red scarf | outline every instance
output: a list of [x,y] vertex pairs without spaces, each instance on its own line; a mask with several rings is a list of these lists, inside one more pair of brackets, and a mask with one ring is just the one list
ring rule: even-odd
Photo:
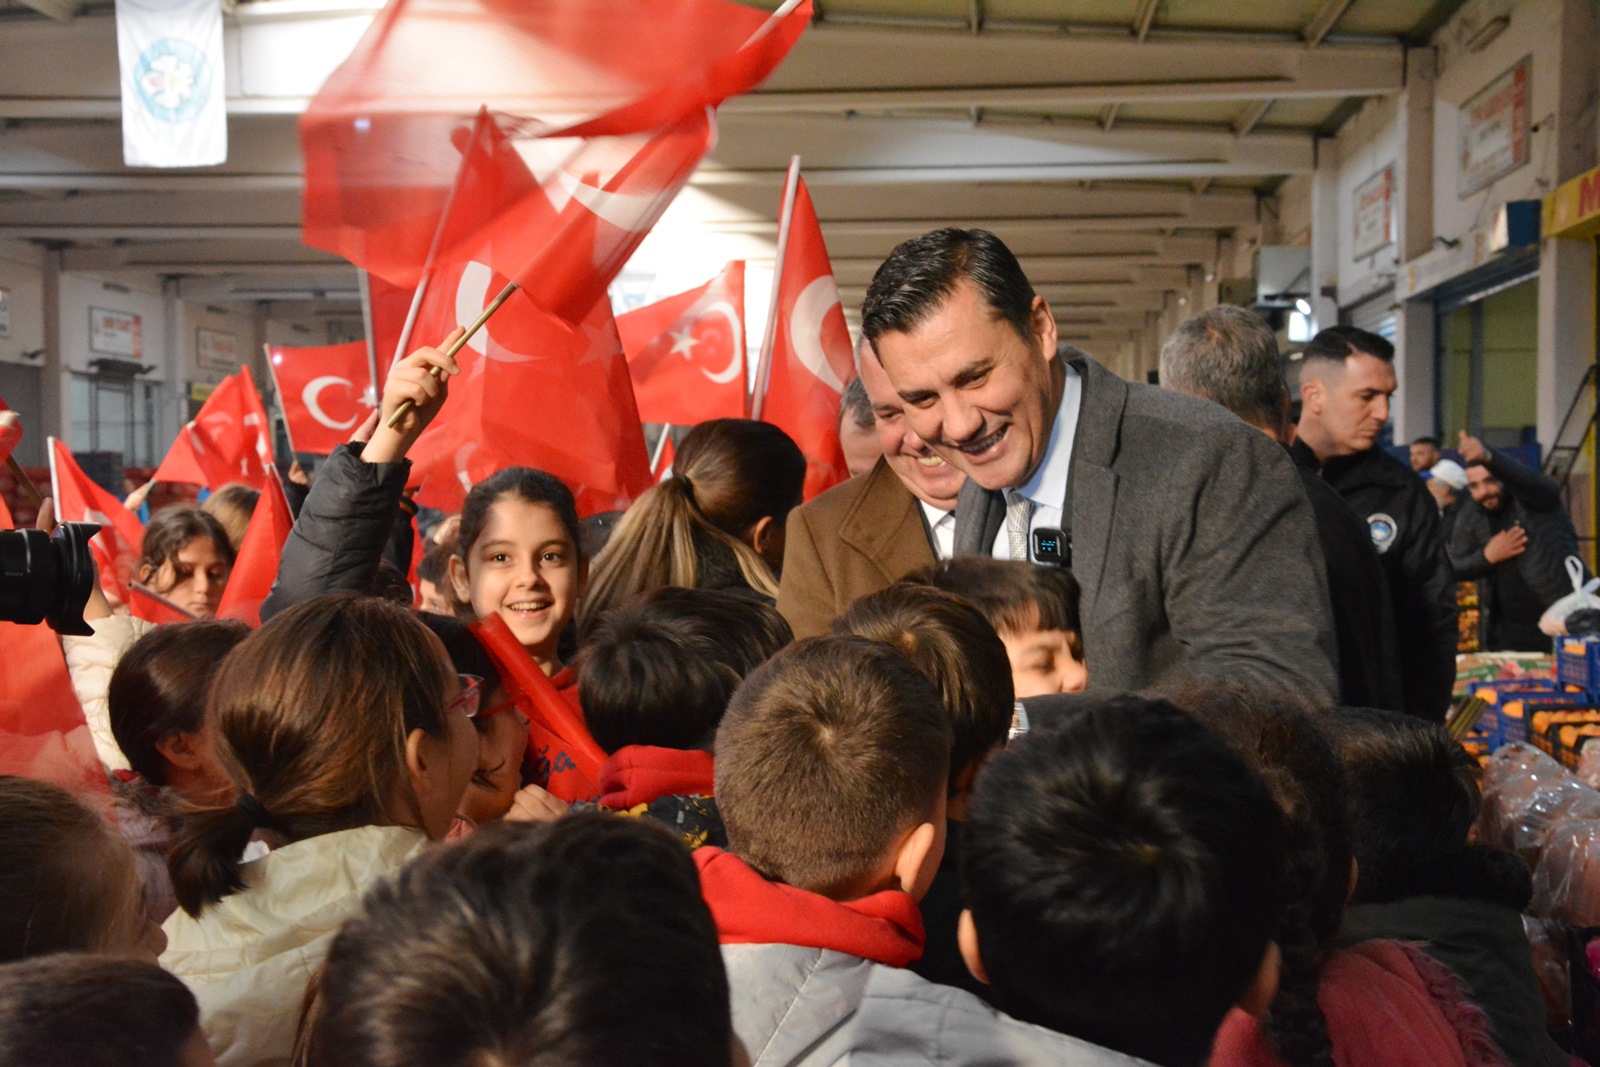
[[647,804],[660,797],[673,795],[714,796],[714,762],[711,754],[702,751],[673,749],[654,746],[630,745],[614,752],[601,769],[598,781],[601,805],[616,810],[627,810],[641,804]]
[[925,939],[920,910],[909,894],[899,890],[882,891],[850,902],[840,902],[781,883],[768,881],[733,854],[713,847],[702,847],[692,854],[700,873],[702,893],[715,919],[721,944],[785,944],[837,951],[889,966],[903,967],[921,957]]

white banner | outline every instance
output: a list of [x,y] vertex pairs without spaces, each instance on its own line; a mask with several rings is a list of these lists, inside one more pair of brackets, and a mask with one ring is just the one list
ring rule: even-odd
[[183,167],[215,165],[225,162],[227,150],[221,0],[116,0],[125,162],[128,166]]

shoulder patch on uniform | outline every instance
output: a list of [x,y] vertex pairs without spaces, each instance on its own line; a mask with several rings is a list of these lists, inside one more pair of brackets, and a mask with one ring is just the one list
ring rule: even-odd
[[1366,520],[1373,543],[1378,553],[1383,554],[1392,546],[1398,534],[1398,525],[1390,515],[1381,512],[1369,515]]

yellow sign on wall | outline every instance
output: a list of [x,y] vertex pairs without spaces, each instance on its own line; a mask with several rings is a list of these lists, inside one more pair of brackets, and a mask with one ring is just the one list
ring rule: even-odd
[[1545,236],[1569,238],[1588,238],[1600,234],[1600,167],[1565,182],[1545,198],[1543,210],[1543,232]]

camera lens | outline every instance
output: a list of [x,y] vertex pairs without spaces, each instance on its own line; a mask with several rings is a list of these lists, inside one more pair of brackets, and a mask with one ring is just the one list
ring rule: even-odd
[[88,542],[101,528],[95,523],[73,523],[62,523],[51,536],[32,529],[0,531],[0,620],[28,625],[46,622],[59,633],[85,636],[93,632],[81,617],[95,580],[95,568]]

